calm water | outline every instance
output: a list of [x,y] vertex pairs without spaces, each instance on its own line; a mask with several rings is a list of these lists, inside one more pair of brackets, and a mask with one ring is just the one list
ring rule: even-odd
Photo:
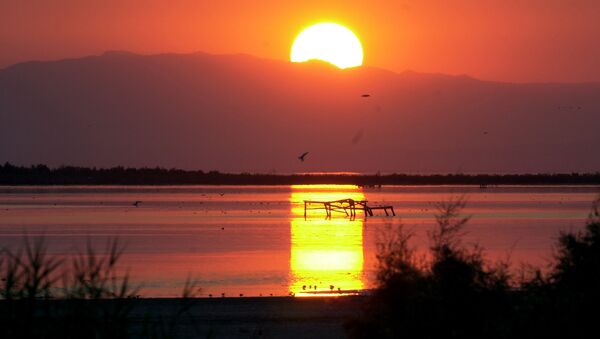
[[[0,187],[0,246],[14,247],[21,242],[24,232],[30,236],[44,236],[50,252],[67,256],[82,250],[88,239],[101,249],[108,238],[118,236],[127,246],[122,262],[124,268],[128,268],[135,283],[142,284],[142,294],[146,296],[177,296],[188,276],[195,278],[203,289],[203,295],[288,295],[291,291],[299,295],[314,285],[317,291],[366,289],[373,286],[376,236],[389,225],[403,223],[415,232],[414,245],[423,248],[427,246],[426,233],[433,225],[433,204],[464,193],[469,201],[465,213],[473,216],[464,242],[478,242],[484,247],[489,258],[505,258],[510,251],[514,267],[524,263],[544,266],[552,257],[552,245],[560,230],[575,230],[583,227],[592,202],[600,191],[600,187],[501,187],[482,190],[478,187],[458,186],[390,186],[379,189],[350,186],[310,186],[242,187],[238,186],[132,187],[113,186],[109,187]],[[376,211],[376,216],[364,220],[361,213],[354,221],[336,214],[331,220],[325,220],[325,212],[314,211],[304,220],[303,200],[333,200],[345,198],[365,199],[374,204],[386,203],[395,206],[397,217],[385,217],[382,211]],[[139,207],[131,205],[139,200]]]

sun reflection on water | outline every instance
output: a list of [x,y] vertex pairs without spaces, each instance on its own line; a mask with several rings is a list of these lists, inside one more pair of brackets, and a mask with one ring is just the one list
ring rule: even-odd
[[325,220],[325,211],[311,211],[305,221],[303,200],[329,201],[350,198],[356,200],[365,200],[364,196],[357,186],[349,185],[303,185],[301,186],[292,186],[292,193],[290,199],[292,206],[291,231],[291,250],[290,265],[291,275],[290,292],[297,296],[334,295],[353,293],[363,289],[365,285],[363,274],[364,259],[363,250],[363,220],[359,218],[352,220],[348,219],[345,214],[334,214],[330,220]]

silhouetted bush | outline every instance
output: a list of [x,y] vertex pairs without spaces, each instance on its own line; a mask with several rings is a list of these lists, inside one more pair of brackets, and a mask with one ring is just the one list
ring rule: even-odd
[[138,301],[138,289],[130,286],[128,274],[120,274],[117,269],[117,264],[123,250],[116,239],[107,244],[106,253],[98,255],[89,242],[85,251],[74,257],[69,261],[48,254],[42,237],[32,241],[25,236],[22,248],[14,252],[4,248],[0,254],[0,338],[173,338],[181,318],[189,309],[192,301],[198,290],[193,282],[188,280],[178,307],[166,325],[162,318],[154,319],[147,317],[141,326],[143,330],[133,331],[134,327],[132,312]]
[[546,337],[588,338],[598,331],[597,321],[600,314],[600,262],[600,196],[594,203],[585,229],[580,232],[562,232],[559,237],[556,249],[555,261],[551,272],[545,276],[540,275],[522,285],[522,291],[524,303],[520,308],[527,311],[523,317],[526,321],[521,326],[520,330],[524,333],[539,335]]
[[388,230],[378,245],[378,285],[361,316],[347,323],[350,335],[359,338],[375,337],[388,338],[404,337],[409,338],[449,338],[588,337],[597,331],[595,321],[600,314],[598,310],[600,299],[600,217],[599,213],[600,199],[595,202],[585,231],[578,233],[562,233],[557,244],[556,265],[544,276],[538,268],[532,277],[516,282],[509,273],[509,262],[502,262],[491,265],[485,261],[481,249],[476,246],[467,246],[461,243],[462,230],[469,218],[459,215],[466,202],[461,198],[444,203],[438,204],[437,227],[428,234],[431,244],[427,257],[418,257],[414,248],[410,247],[411,234],[402,226]]

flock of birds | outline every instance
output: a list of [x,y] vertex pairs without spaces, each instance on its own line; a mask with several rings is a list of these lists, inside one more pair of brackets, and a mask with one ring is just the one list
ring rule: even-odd
[[[356,144],[359,142],[363,135],[363,131],[361,130],[356,133],[356,134],[352,139],[352,144]],[[303,153],[297,157],[300,162],[304,162],[306,160],[306,156],[310,153],[309,152],[305,152]],[[370,98],[372,94],[366,93],[365,93],[360,96],[363,98]],[[488,135],[488,131],[484,131],[482,135]]]
[[[308,291],[312,290],[317,291],[318,287],[317,285],[303,285],[302,288],[303,291],[310,290]],[[334,293],[335,287],[334,285],[333,285],[329,285],[329,290]],[[221,297],[224,298],[226,297],[226,293],[221,293]],[[340,287],[338,287],[337,290],[338,293],[341,293],[342,291]],[[295,295],[294,291],[289,293],[290,297]],[[213,294],[208,294],[208,298],[213,298]],[[244,294],[240,292],[239,297],[244,297]],[[274,295],[275,294],[271,293],[267,295],[273,297]],[[263,295],[261,292],[259,295],[261,298]]]
[[[132,202],[132,206],[137,207],[139,207],[142,202],[143,201],[138,200],[136,201],[133,203]],[[223,192],[219,193],[220,196],[222,197],[226,194]]]
[[[559,106],[559,109],[564,110],[581,110],[581,106]],[[354,144],[358,143],[358,142],[362,137],[363,132],[361,130],[353,137],[352,142]],[[302,162],[304,162],[309,152],[305,152],[299,156],[298,155],[298,159]],[[371,95],[367,93],[363,93],[360,97],[367,98],[371,97]],[[490,133],[487,131],[483,131],[483,135],[487,135]]]

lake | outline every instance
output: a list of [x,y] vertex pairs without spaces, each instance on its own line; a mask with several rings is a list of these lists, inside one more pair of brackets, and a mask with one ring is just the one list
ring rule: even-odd
[[[178,296],[188,276],[197,281],[204,296],[230,296],[307,295],[311,292],[360,291],[375,285],[376,245],[383,231],[391,226],[402,224],[414,233],[414,245],[421,252],[428,247],[427,233],[434,225],[435,203],[464,195],[469,203],[463,213],[471,216],[463,241],[467,244],[478,243],[485,249],[486,257],[492,260],[510,258],[513,269],[529,263],[543,268],[552,258],[552,248],[560,230],[577,230],[583,228],[592,203],[600,191],[599,186],[508,186],[481,188],[477,186],[391,186],[364,188],[348,185],[309,185],[303,186],[56,186],[0,187],[0,246],[16,249],[25,237],[43,237],[50,253],[67,257],[82,252],[89,240],[100,252],[109,239],[116,237],[127,247],[120,261],[123,271],[128,270],[134,284],[141,285],[141,295],[148,297]],[[334,213],[331,219],[325,219],[325,211],[312,211],[304,218],[304,200],[335,200],[347,198],[394,206],[396,217],[386,217],[384,211],[374,211],[375,215],[365,219],[360,211],[354,220],[341,213]]]

